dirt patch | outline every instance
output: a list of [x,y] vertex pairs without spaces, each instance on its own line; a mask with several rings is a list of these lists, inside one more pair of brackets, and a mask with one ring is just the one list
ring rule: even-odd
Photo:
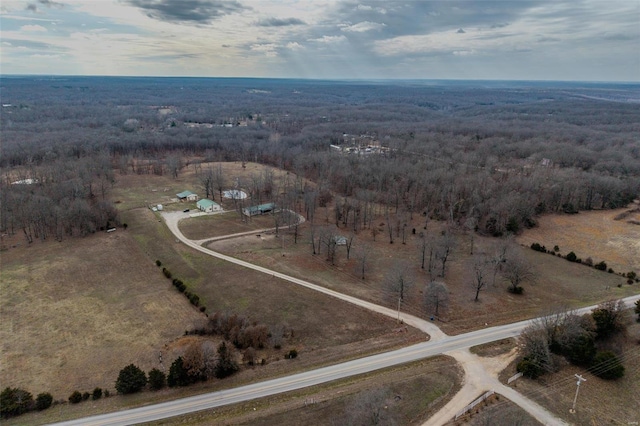
[[516,341],[512,338],[504,339],[489,343],[472,347],[470,349],[471,353],[483,357],[493,357],[501,355],[508,353],[516,346]]

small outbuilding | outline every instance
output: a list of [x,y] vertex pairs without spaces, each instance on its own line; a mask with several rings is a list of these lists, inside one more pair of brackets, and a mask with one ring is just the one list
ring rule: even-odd
[[197,194],[193,193],[190,191],[183,191],[183,192],[176,194],[177,198],[181,201],[196,201],[199,199],[198,198]]
[[222,207],[220,205],[213,201],[208,199],[202,199],[198,201],[197,202],[197,208],[203,212],[208,212],[206,213],[222,211]]
[[242,209],[243,213],[247,216],[252,216],[261,215],[272,212],[275,208],[275,203],[267,203],[259,205],[248,207]]

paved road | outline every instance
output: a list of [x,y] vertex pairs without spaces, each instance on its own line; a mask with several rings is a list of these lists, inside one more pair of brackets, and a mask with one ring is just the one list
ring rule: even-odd
[[[365,373],[449,352],[453,355],[457,351],[478,345],[519,335],[533,320],[528,320],[511,324],[493,327],[455,336],[446,336],[437,341],[429,341],[404,348],[335,365],[317,369],[281,378],[269,380],[228,390],[219,391],[144,407],[59,423],[60,426],[84,425],[88,426],[109,425],[126,425],[157,420],[263,397],[316,385]],[[498,391],[526,408],[527,403],[531,408],[526,411],[541,412],[533,403],[496,381],[495,386],[501,386]],[[629,306],[640,298],[640,294],[624,299]],[[585,312],[595,307],[583,308]]]
[[516,335],[529,323],[523,322],[445,338],[437,342],[426,342],[393,351],[289,376],[235,388],[149,406],[61,423],[68,426],[75,425],[124,425],[151,421],[249,400],[307,387],[421,359]]
[[[401,318],[407,323],[431,335],[431,341],[404,348],[335,365],[227,390],[209,393],[159,404],[60,423],[57,425],[85,425],[89,426],[108,425],[127,425],[157,420],[299,389],[353,376],[445,353],[449,353],[461,361],[468,379],[477,366],[461,350],[477,345],[516,336],[534,320],[530,320],[489,328],[455,336],[448,336],[432,323],[403,313]],[[185,238],[178,228],[178,222],[184,216],[167,214],[165,220],[170,230],[184,243],[197,250],[218,258],[277,277],[396,319],[397,311],[368,302],[274,271],[213,251]],[[505,386],[499,389],[508,397],[513,398],[530,413],[543,413],[534,416],[541,419],[554,417],[549,413]],[[630,305],[640,299],[640,295],[625,298],[626,303]],[[455,404],[445,405],[445,417]],[[586,313],[596,306],[580,309],[579,313]],[[494,386],[502,386],[499,382],[495,383],[488,379]]]

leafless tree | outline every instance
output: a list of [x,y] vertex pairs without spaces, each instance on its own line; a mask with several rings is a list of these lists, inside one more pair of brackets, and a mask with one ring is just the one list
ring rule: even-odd
[[424,294],[424,301],[427,312],[436,317],[439,317],[440,313],[448,309],[449,305],[449,293],[447,287],[443,282],[432,281],[425,287]]
[[351,259],[350,258],[350,254],[351,250],[354,240],[354,234],[352,233],[347,237],[346,238],[345,244],[347,255],[347,260]]
[[480,292],[487,286],[488,282],[487,277],[489,269],[489,263],[485,256],[475,256],[472,261],[472,275],[473,277],[471,283],[473,288],[475,292],[475,296],[474,301],[478,302]]
[[521,284],[526,281],[533,283],[535,275],[532,267],[524,258],[512,256],[505,264],[502,275],[509,283],[509,291],[517,294],[522,292],[521,288]]
[[179,171],[183,167],[183,163],[181,155],[176,152],[166,157],[166,161],[167,167],[171,175],[175,179],[177,179]]
[[[225,174],[222,168],[222,164],[218,164],[213,170],[213,186],[218,190],[219,194],[219,199],[222,200],[222,195],[223,191],[227,185]],[[233,189],[239,190],[242,189],[238,186]],[[234,199],[235,201],[235,196]]]
[[414,277],[410,270],[409,266],[405,263],[398,263],[387,272],[384,279],[384,286],[386,291],[389,292],[393,302],[397,302],[398,308],[398,316],[399,316],[401,305],[414,283]]
[[254,348],[253,347],[249,347],[243,351],[243,362],[247,364],[248,365],[253,366],[255,362],[256,352]]
[[436,257],[441,263],[441,271],[440,276],[443,277],[445,276],[445,267],[451,253],[455,245],[455,239],[450,231],[445,231],[438,239],[436,243],[435,253]]
[[527,358],[542,371],[551,372],[555,371],[555,365],[550,348],[551,343],[549,339],[548,332],[538,324],[532,324],[524,329],[520,337],[523,356]]
[[496,278],[498,274],[503,268],[505,262],[506,262],[509,251],[512,251],[511,246],[512,245],[510,241],[505,240],[500,243],[493,256],[491,260],[493,267],[492,285],[495,286],[496,282]]
[[357,264],[358,268],[358,272],[362,280],[366,279],[365,278],[365,273],[369,263],[370,247],[364,243],[357,247],[355,255],[358,262]]
[[211,167],[207,167],[204,171],[200,173],[200,181],[205,191],[205,198],[209,198],[210,195],[213,200],[214,194],[214,172]]
[[194,341],[187,348],[183,356],[183,364],[189,375],[195,377],[200,377],[204,374],[205,366],[205,360],[202,346],[200,342]]

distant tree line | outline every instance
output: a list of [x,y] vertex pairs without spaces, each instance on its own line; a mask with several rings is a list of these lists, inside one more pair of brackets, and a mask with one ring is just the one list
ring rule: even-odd
[[6,173],[0,181],[0,231],[12,234],[19,232],[24,234],[27,241],[31,243],[35,239],[45,240],[49,238],[60,240],[65,236],[86,235],[118,224],[117,210],[107,195],[115,179],[109,155],[101,153],[76,159],[58,159],[38,165],[33,164],[17,173]]
[[[1,114],[3,153],[0,162],[4,175],[39,173],[51,166],[86,169],[82,164],[96,159],[121,173],[166,174],[176,177],[195,155],[210,161],[255,161],[289,170],[317,182],[314,203],[329,191],[350,197],[338,219],[355,230],[371,227],[372,206],[386,206],[389,217],[419,214],[462,224],[473,219],[477,231],[496,236],[534,226],[538,215],[550,212],[575,213],[582,210],[623,207],[640,194],[640,148],[637,143],[638,116],[634,103],[623,102],[625,93],[632,98],[634,88],[627,85],[579,86],[557,84],[483,88],[471,85],[432,86],[404,83],[385,85],[265,80],[72,78],[64,82],[19,78],[2,80],[3,99],[12,104]],[[29,219],[28,212],[40,210],[32,204],[46,202],[36,194],[11,188],[11,196],[2,196],[3,212],[13,211],[1,228],[14,230],[22,224],[33,223],[37,229],[55,230],[56,219]],[[60,200],[69,200],[64,211],[104,211],[97,207],[107,183],[114,178],[105,173],[74,174],[85,197],[59,195]],[[375,144],[384,147],[378,154],[348,155],[331,150],[328,145]],[[207,194],[213,195],[217,171],[202,168],[200,176]],[[82,234],[102,225],[99,220],[84,220],[73,232]],[[257,194],[269,199],[275,188],[268,188],[269,176],[262,176]],[[289,202],[310,215],[305,190],[296,186],[297,198],[306,204]],[[52,186],[45,191],[47,200],[60,201],[50,193],[66,193]],[[71,233],[63,225],[53,236]],[[62,182],[43,178],[41,185]],[[586,98],[597,92],[600,99]]]

